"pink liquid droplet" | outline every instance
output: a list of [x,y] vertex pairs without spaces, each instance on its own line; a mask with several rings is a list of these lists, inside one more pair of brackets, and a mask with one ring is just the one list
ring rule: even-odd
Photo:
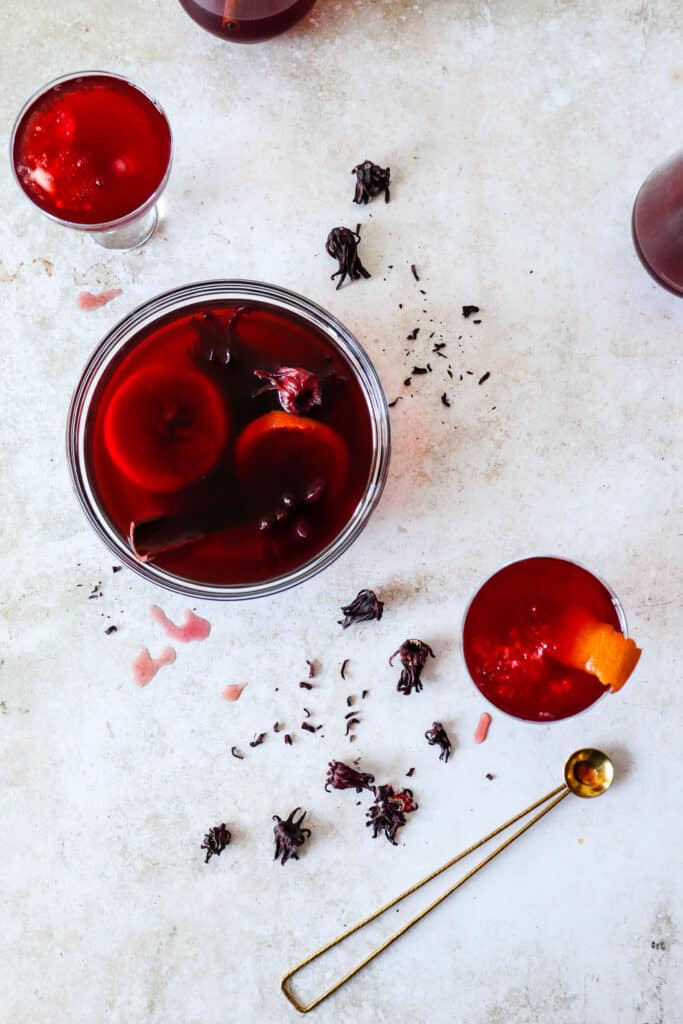
[[176,653],[174,649],[170,647],[165,647],[157,659],[153,659],[150,654],[148,649],[144,648],[136,658],[132,664],[135,684],[141,687],[146,686],[163,666],[172,664],[176,659]]
[[222,692],[222,697],[228,701],[233,702],[238,700],[246,686],[246,684],[231,684],[226,686]]
[[78,306],[83,311],[91,311],[99,308],[112,300],[122,294],[122,289],[118,288],[115,288],[96,294],[86,291],[79,293],[78,298]]
[[201,618],[189,610],[185,610],[183,623],[179,626],[173,623],[159,606],[152,605],[149,610],[153,620],[164,629],[166,635],[179,642],[186,643],[197,640],[204,640],[210,635],[211,626],[208,620]]
[[474,734],[474,741],[478,744],[484,742],[487,737],[488,732],[491,721],[491,715],[485,712],[481,716],[476,730]]

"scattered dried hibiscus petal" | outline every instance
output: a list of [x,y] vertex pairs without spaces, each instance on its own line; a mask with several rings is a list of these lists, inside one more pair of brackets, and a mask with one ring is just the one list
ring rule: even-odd
[[339,263],[339,269],[331,275],[331,280],[340,275],[340,279],[336,287],[339,291],[347,275],[352,282],[361,278],[370,278],[370,274],[362,264],[357,252],[357,248],[360,241],[360,236],[358,232],[354,232],[345,227],[335,227],[330,232],[326,241],[326,252]]
[[330,787],[341,790],[354,788],[358,794],[365,789],[371,789],[375,779],[372,774],[360,772],[342,762],[336,761],[329,762],[325,790],[329,792]]
[[231,755],[235,758],[240,759],[244,759],[244,756],[235,745],[231,749]]
[[266,732],[261,732],[255,737],[253,741],[250,741],[249,746],[253,748],[258,746],[262,744],[266,737]]
[[315,664],[312,660],[306,659],[306,662],[309,667],[309,678],[313,678],[315,675]]
[[231,834],[224,823],[210,829],[205,835],[200,848],[206,851],[205,863],[208,863],[212,856],[221,854],[231,841]]
[[415,769],[416,768],[412,767],[406,772],[406,777],[411,777],[414,775]]
[[373,788],[375,800],[368,810],[366,826],[372,826],[374,839],[382,832],[393,845],[397,845],[395,838],[398,829],[406,823],[405,814],[417,809],[417,805],[413,799],[412,792],[408,789],[396,792],[391,785],[384,785]]
[[354,717],[350,717],[347,722],[346,726],[345,735],[348,736],[352,727],[356,725],[360,724],[360,719]]
[[268,382],[254,393],[254,397],[271,390],[277,390],[280,404],[284,411],[299,415],[309,412],[313,407],[322,403],[321,382],[319,377],[314,373],[302,368],[286,367],[282,366],[272,371],[258,370],[253,371],[255,376]]
[[478,313],[480,310],[478,306],[474,305],[464,305],[462,308],[462,313],[463,317],[467,319],[474,314]]
[[338,623],[345,629],[355,623],[377,619],[378,621],[382,618],[384,603],[378,599],[374,591],[369,589],[361,589],[354,600],[341,608],[345,618]]
[[105,629],[105,635],[109,636],[116,632],[118,628],[116,625],[111,625]]
[[314,726],[311,725],[307,722],[305,721],[301,723],[301,729],[313,733],[316,731]]
[[367,204],[370,198],[384,192],[385,203],[390,202],[390,167],[383,168],[369,160],[366,160],[352,169],[351,173],[356,175],[356,187],[353,202],[357,204]]
[[277,814],[273,815],[273,819],[276,823],[273,830],[275,839],[275,847],[274,860],[280,859],[282,865],[286,864],[288,859],[299,859],[297,851],[311,835],[311,829],[301,827],[307,812],[303,811],[299,819],[295,821],[295,815],[301,809],[297,806],[284,821]]
[[341,664],[340,671],[341,679],[345,679],[346,668],[349,662],[349,658],[345,658]]
[[396,689],[405,695],[409,695],[413,688],[418,692],[422,691],[421,673],[426,663],[428,656],[436,657],[430,646],[422,641],[415,639],[407,639],[392,655],[389,660],[389,666],[393,665],[394,658],[399,655],[403,669]]
[[451,750],[451,744],[442,723],[434,721],[431,729],[426,731],[425,736],[430,746],[435,744],[439,746],[441,750],[439,759],[447,762],[450,756]]
[[292,738],[290,734],[285,734],[284,737],[284,741],[285,745],[292,745]]
[[305,681],[301,681],[300,683],[299,681],[299,687],[310,691],[311,690],[313,689],[313,685],[310,683]]
[[208,311],[201,312],[191,318],[190,324],[195,331],[197,339],[192,351],[193,359],[203,368],[208,365],[213,369],[225,369],[234,361],[235,327],[237,321],[241,315],[248,311],[248,307],[238,307],[230,316],[227,323],[223,324],[221,320],[215,313]]

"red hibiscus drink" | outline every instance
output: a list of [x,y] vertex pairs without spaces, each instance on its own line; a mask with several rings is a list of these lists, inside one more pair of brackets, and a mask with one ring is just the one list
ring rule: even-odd
[[311,10],[315,0],[180,0],[182,7],[196,22],[208,31],[225,40],[243,43],[261,42],[287,30]]
[[15,177],[28,198],[48,217],[70,227],[90,232],[98,242],[108,248],[126,250],[142,245],[152,234],[157,222],[156,202],[169,179],[172,155],[172,140],[168,121],[161,107],[143,91],[124,78],[104,72],[85,72],[58,79],[44,88],[27,103],[17,119],[10,146]]
[[[601,580],[575,563],[558,558],[534,557],[509,564],[490,577],[475,595],[467,611],[463,629],[463,652],[471,678],[484,697],[499,709],[522,720],[546,722],[567,718],[587,708],[606,692],[606,682],[597,677],[593,661],[600,661],[608,673],[614,672],[612,689],[621,688],[621,676],[630,674],[637,658],[634,642],[625,639],[625,616],[616,598]],[[614,646],[635,662],[614,668],[611,657]],[[595,655],[593,659],[575,645],[586,633]],[[595,648],[595,636],[603,646]],[[591,672],[577,666],[585,664]]]

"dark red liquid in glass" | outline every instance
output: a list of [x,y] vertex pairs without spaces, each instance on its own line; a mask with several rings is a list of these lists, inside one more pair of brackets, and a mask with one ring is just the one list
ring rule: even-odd
[[184,9],[199,25],[223,39],[236,42],[249,43],[263,41],[287,30],[312,9],[315,0],[180,0]]
[[139,208],[155,193],[167,173],[171,152],[171,136],[166,118],[150,98],[127,81],[105,75],[81,76],[56,85],[41,96],[24,115],[15,135],[13,159],[19,181],[31,200],[47,213],[73,223],[85,225],[107,223],[126,216]]
[[[159,520],[194,527],[204,537],[154,556],[154,563],[191,581],[224,585],[254,583],[275,578],[304,565],[334,540],[351,518],[366,489],[373,455],[373,427],[364,395],[351,367],[329,339],[302,319],[266,304],[215,302],[176,311],[132,339],[99,386],[88,421],[88,469],[104,513],[122,537],[127,538],[131,521]],[[283,412],[277,390],[254,395],[265,384],[254,372],[284,366],[306,368],[321,379],[321,402],[304,415]],[[209,361],[198,349],[198,314],[209,312],[223,337],[233,315],[231,358],[228,366]]]
[[683,154],[678,154],[654,171],[644,183],[635,201],[632,219],[632,231],[636,250],[644,266],[657,282],[677,294],[683,295]]
[[593,675],[561,665],[548,653],[554,641],[553,630],[563,613],[571,609],[580,609],[621,631],[620,621],[610,593],[601,581],[574,563],[554,558],[529,558],[503,568],[485,583],[474,598],[466,617],[463,634],[463,646],[466,663],[473,680],[484,696],[499,709],[519,718],[535,721],[553,721],[571,716],[591,705],[605,692],[605,688]]

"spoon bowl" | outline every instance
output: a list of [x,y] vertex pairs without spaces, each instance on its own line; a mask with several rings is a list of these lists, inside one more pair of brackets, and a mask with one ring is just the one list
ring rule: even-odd
[[586,748],[575,752],[570,756],[565,765],[564,776],[567,787],[573,794],[583,798],[591,798],[599,796],[606,792],[611,785],[614,777],[614,770],[612,762],[606,754],[599,750],[592,748]]

